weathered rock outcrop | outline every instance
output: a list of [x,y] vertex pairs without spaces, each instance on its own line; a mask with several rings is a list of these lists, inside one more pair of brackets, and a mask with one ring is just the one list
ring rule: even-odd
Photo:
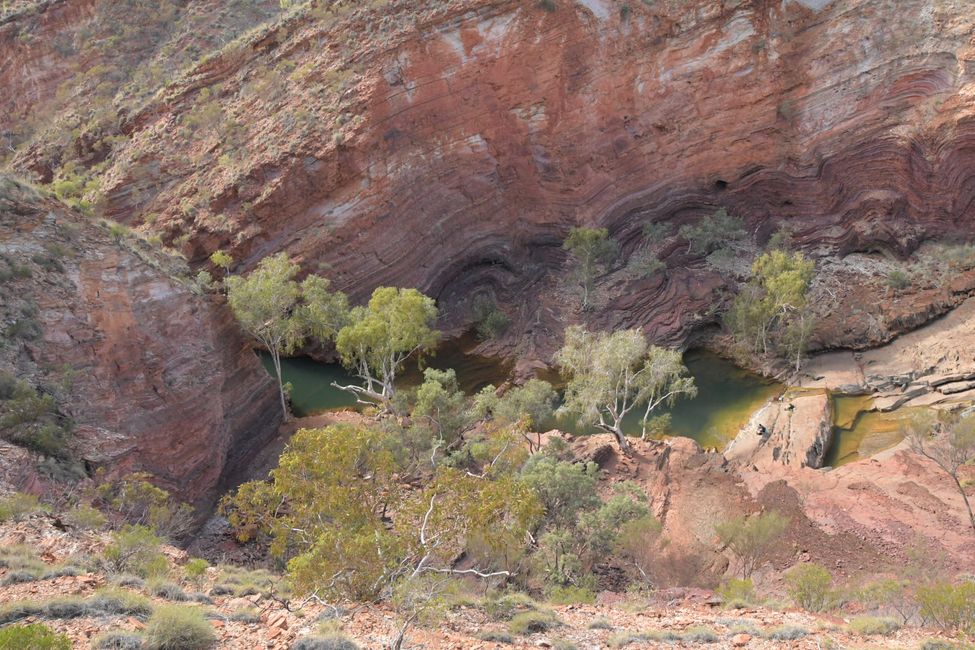
[[[312,5],[268,23],[192,66],[150,98],[134,103],[123,89],[117,99],[125,107],[110,150],[65,145],[54,126],[14,156],[13,165],[48,178],[79,151],[86,164],[104,159],[102,206],[112,218],[160,231],[200,264],[215,247],[229,248],[245,269],[269,252],[289,249],[309,268],[327,267],[337,285],[361,299],[377,284],[415,285],[438,298],[452,326],[464,323],[471,294],[493,293],[515,324],[497,350],[517,349],[524,360],[548,359],[567,320],[581,319],[565,289],[563,239],[572,224],[604,224],[621,243],[625,258],[642,244],[642,226],[652,220],[674,228],[723,206],[744,218],[758,241],[786,221],[800,246],[815,254],[881,250],[906,255],[927,237],[970,232],[973,210],[975,49],[969,40],[975,20],[966,1],[948,0],[798,2],[557,0],[553,12],[521,0],[457,0],[435,3],[394,0],[380,6]],[[599,283],[606,303],[591,320],[595,326],[637,326],[659,341],[681,342],[694,327],[713,321],[713,307],[733,278],[710,269],[677,238],[655,250],[669,269],[644,280],[614,272]],[[72,23],[46,18],[53,10],[0,26],[0,84],[45,106],[57,89],[24,58],[23,34],[51,44],[76,32]],[[834,313],[865,313],[845,335],[819,342],[827,346],[865,340],[886,306],[861,297],[857,305],[840,301]],[[53,3],[64,14],[103,6],[87,0]],[[931,318],[954,304],[940,299],[920,317]],[[208,5],[207,0],[185,2],[187,13]],[[908,325],[914,314],[889,314]]]
[[811,394],[787,395],[782,399],[772,400],[755,413],[724,452],[725,457],[738,463],[755,467],[763,471],[774,471],[774,466],[821,468],[832,439],[833,420],[830,396],[823,391]]
[[[0,369],[11,371],[43,392],[57,396],[60,409],[74,421],[73,451],[93,469],[101,466],[113,474],[131,471],[150,471],[162,486],[197,505],[209,505],[227,480],[275,435],[280,414],[272,381],[240,337],[230,312],[212,295],[197,295],[180,261],[168,258],[140,239],[121,234],[113,238],[106,229],[0,175],[0,255],[28,271],[1,283],[0,327],[11,339],[0,354]],[[10,324],[29,318],[36,328],[11,336]]]

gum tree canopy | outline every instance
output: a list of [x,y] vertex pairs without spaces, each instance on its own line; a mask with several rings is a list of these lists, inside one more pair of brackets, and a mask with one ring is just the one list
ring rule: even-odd
[[373,293],[368,305],[351,309],[348,324],[340,330],[336,339],[336,346],[343,364],[364,382],[364,386],[332,384],[337,388],[352,393],[360,403],[379,404],[386,410],[391,410],[391,401],[395,393],[395,380],[406,359],[413,355],[422,355],[438,344],[440,333],[433,328],[437,318],[437,310],[434,300],[415,289],[404,289],[389,287],[379,287]]
[[648,345],[641,332],[633,329],[607,333],[592,333],[579,326],[572,326],[566,330],[564,347],[556,354],[556,361],[567,380],[563,409],[579,415],[580,421],[591,424],[614,435],[624,453],[628,453],[631,447],[622,430],[622,421],[625,415],[635,408],[644,407],[642,423],[645,432],[651,413],[662,404],[670,404],[680,395],[695,396],[697,390],[679,351]]

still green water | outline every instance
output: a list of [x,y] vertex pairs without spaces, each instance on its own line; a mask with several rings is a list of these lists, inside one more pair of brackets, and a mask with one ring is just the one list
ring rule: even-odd
[[[669,409],[659,409],[653,413],[659,415],[670,413],[671,423],[668,435],[693,438],[704,448],[713,447],[720,451],[733,439],[755,411],[771,398],[785,390],[782,385],[740,368],[730,361],[706,350],[692,350],[685,354],[684,362],[694,379],[699,393],[694,399],[680,399]],[[639,435],[641,431],[640,421],[643,415],[642,411],[632,412],[623,420],[623,431],[630,435]],[[596,432],[593,428],[580,426],[568,418],[560,418],[557,423],[558,427],[571,432],[583,434]]]
[[[671,418],[670,435],[691,437],[705,447],[716,447],[719,451],[734,437],[753,412],[769,399],[783,390],[782,386],[737,367],[731,362],[710,352],[696,350],[685,354],[685,363],[694,377],[699,390],[697,398],[679,400],[673,407],[660,413],[670,412]],[[296,415],[303,416],[327,410],[356,406],[352,396],[331,386],[331,382],[346,383],[353,380],[340,365],[319,363],[307,358],[282,359],[283,380],[292,384],[292,403]],[[440,368],[455,368],[462,389],[470,395],[488,384],[501,385],[509,375],[511,367],[496,360],[467,353],[460,346],[442,350],[427,362],[429,366]],[[580,434],[593,433],[594,429],[580,426],[566,416],[550,424],[571,432]],[[642,412],[632,412],[624,421],[624,430],[629,434],[639,435]],[[402,383],[406,386],[417,384],[421,375],[414,362],[403,375]],[[262,353],[261,358],[269,372],[273,372],[270,357]]]
[[835,467],[866,458],[897,445],[904,439],[904,425],[917,409],[903,408],[890,412],[880,412],[868,410],[873,408],[873,399],[868,396],[833,396],[834,418],[833,440],[825,460],[825,466]]

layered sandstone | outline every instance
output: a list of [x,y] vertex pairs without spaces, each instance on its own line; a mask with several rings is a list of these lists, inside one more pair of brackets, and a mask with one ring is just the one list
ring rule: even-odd
[[[642,244],[641,227],[652,220],[675,227],[723,207],[745,219],[751,234],[761,242],[782,222],[790,225],[801,248],[817,256],[879,250],[905,256],[927,237],[969,233],[973,201],[973,17],[966,2],[951,0],[792,2],[557,0],[554,11],[520,0],[455,0],[431,3],[396,0],[365,5],[312,5],[265,24],[167,81],[152,97],[133,104],[121,90],[118,134],[101,175],[104,211],[114,218],[161,232],[201,264],[214,248],[228,248],[246,269],[267,253],[288,249],[310,269],[326,269],[340,287],[360,299],[378,284],[414,285],[439,299],[449,327],[465,324],[471,294],[492,293],[515,323],[504,340],[489,347],[532,363],[549,358],[567,321],[587,319],[596,327],[640,326],[655,340],[676,343],[712,320],[735,274],[714,271],[675,238],[654,250],[668,270],[641,280],[617,271],[600,280],[601,307],[594,316],[577,314],[560,244],[572,224],[604,224],[621,243],[625,258]],[[840,294],[816,346],[854,345],[889,337],[957,304],[945,288],[922,304],[901,311],[876,292]],[[30,33],[49,43],[73,29],[69,16],[102,6],[89,0],[64,0],[45,13],[0,26],[3,86],[44,106],[55,91],[45,72],[59,60],[56,52],[30,64],[16,35]],[[76,153],[48,132],[15,155],[13,165],[48,178]],[[201,10],[207,0],[187,1],[185,11]],[[85,161],[102,159],[81,146]]]
[[[30,276],[11,279],[3,284],[2,324],[4,328],[23,314],[32,314],[40,331],[34,336],[10,340],[0,357],[0,367],[57,398],[60,410],[74,421],[72,450],[90,469],[105,468],[111,475],[134,471],[150,471],[161,485],[197,505],[208,505],[275,433],[280,414],[273,382],[239,334],[231,313],[215,296],[197,292],[178,261],[161,254],[144,241],[128,236],[112,237],[106,229],[0,175],[0,254],[30,269]],[[29,487],[36,478],[28,470],[32,463],[22,463],[23,476],[5,472],[5,478]]]

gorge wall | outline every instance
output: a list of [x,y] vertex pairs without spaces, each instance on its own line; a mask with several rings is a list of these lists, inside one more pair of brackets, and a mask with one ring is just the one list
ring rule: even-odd
[[[92,120],[88,89],[103,73],[88,67],[67,103],[46,71],[58,62],[58,51],[24,47],[24,42],[79,41],[79,25],[99,25],[109,10],[98,0],[61,0],[7,18],[0,28],[0,80],[27,112],[49,106],[49,123],[28,133],[15,118],[5,117],[4,129],[24,134],[8,164],[45,182],[77,173],[100,184],[86,194],[107,216],[161,235],[201,266],[215,248],[229,249],[244,270],[272,251],[288,250],[310,271],[322,270],[358,300],[379,284],[415,285],[439,299],[447,329],[465,324],[472,295],[490,292],[514,322],[505,339],[485,347],[531,359],[548,359],[568,321],[587,319],[596,327],[641,326],[652,339],[675,344],[709,321],[735,278],[687,254],[687,245],[675,237],[658,252],[668,270],[639,279],[618,271],[602,279],[603,303],[594,315],[579,314],[568,293],[563,238],[573,224],[606,225],[628,256],[641,244],[643,224],[658,221],[674,228],[723,207],[743,218],[759,242],[783,222],[790,224],[799,247],[818,257],[876,250],[903,257],[928,238],[968,236],[975,188],[973,16],[966,3],[952,0],[690,1],[555,0],[550,4],[509,0],[458,0],[431,2],[311,3],[274,16],[233,40],[184,29],[187,18],[213,8],[209,0],[172,2],[178,25],[163,36],[145,35],[140,48],[124,49],[137,70],[164,63],[173,41],[192,33],[202,57],[172,67],[138,94],[119,84],[107,119]],[[838,345],[868,336],[858,328]],[[944,298],[934,314],[954,303]]]
[[[134,471],[150,471],[161,486],[197,505],[208,507],[237,472],[275,435],[280,416],[275,385],[239,334],[228,308],[195,291],[176,259],[165,257],[137,238],[111,236],[106,228],[77,215],[32,190],[0,174],[0,253],[5,270],[10,263],[25,270],[0,282],[0,330],[4,335],[0,353],[0,370],[57,399],[59,410],[73,421],[70,452],[90,469],[104,468],[111,477]],[[0,455],[4,487],[37,487],[43,481],[30,462],[6,448]]]

